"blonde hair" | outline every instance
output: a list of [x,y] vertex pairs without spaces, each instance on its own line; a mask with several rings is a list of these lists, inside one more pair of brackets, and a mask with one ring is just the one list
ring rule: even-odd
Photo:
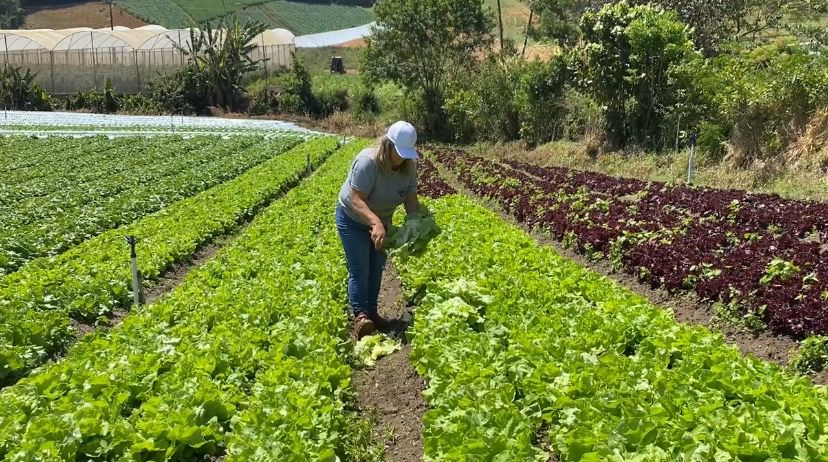
[[[392,156],[395,152],[395,148],[393,142],[386,136],[384,136],[379,139],[375,145],[375,149],[373,157],[379,167],[381,172],[386,173],[392,171]],[[398,171],[401,173],[409,173],[414,168],[414,161],[409,159],[404,159],[404,160]]]

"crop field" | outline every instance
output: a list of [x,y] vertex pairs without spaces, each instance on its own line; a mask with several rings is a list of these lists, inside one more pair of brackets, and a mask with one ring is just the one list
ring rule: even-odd
[[[0,166],[3,222],[49,223],[28,231],[47,242],[55,229],[96,222],[97,228],[49,253],[14,263],[0,279],[0,461],[128,460],[133,461],[397,461],[381,440],[402,435],[372,433],[372,416],[357,406],[361,365],[349,328],[345,261],[333,216],[337,194],[355,155],[369,142],[322,136],[282,136],[103,138],[6,138]],[[766,323],[780,335],[818,333],[824,306],[808,297],[823,289],[826,211],[820,204],[787,202],[774,197],[642,183],[580,172],[496,163],[458,151],[433,149],[418,164],[420,195],[441,229],[405,252],[391,252],[399,287],[415,313],[404,337],[384,340],[405,343],[426,404],[415,426],[424,461],[827,461],[828,447],[828,388],[783,367],[744,354],[708,328],[678,323],[670,312],[561,255],[500,215],[502,210],[595,258],[609,258],[653,284],[713,297]],[[126,234],[139,237],[138,266],[147,281],[167,284],[147,305],[133,306]],[[19,210],[38,197],[66,211],[26,218]],[[120,194],[134,201],[107,200],[94,209],[98,220],[78,211],[90,199]],[[215,251],[203,261],[192,258],[208,244]],[[181,179],[146,193],[169,176]],[[123,216],[120,203],[139,211]],[[200,184],[184,193],[181,184]]]
[[116,0],[117,4],[134,15],[152,24],[157,24],[170,28],[181,28],[216,20],[231,14],[237,14],[241,20],[250,18],[263,22],[268,28],[285,28],[298,35],[329,31],[366,24],[373,20],[373,13],[371,9],[348,5],[343,5],[333,2],[326,4],[281,0],[276,1],[260,0],[242,0],[231,2],[224,2],[217,0]]
[[112,141],[106,138],[80,139],[53,138],[38,142],[0,139],[0,149],[12,154],[0,171],[0,214],[4,217],[0,229],[0,277],[39,257],[53,256],[104,231],[135,220],[232,178],[298,143],[300,138],[288,137],[273,143],[265,143],[254,138],[240,137],[217,141],[212,137],[203,137],[185,141],[179,138],[162,137],[145,139],[127,137]]
[[654,287],[662,287],[670,291],[692,290],[701,298],[717,302],[724,313],[746,318],[749,323],[769,325],[773,332],[800,337],[813,334],[828,335],[828,204],[788,200],[772,195],[708,189],[616,178],[594,173],[535,167],[512,162],[506,165],[456,152],[437,152],[435,158],[457,175],[466,187],[497,202],[521,222],[547,232],[592,258],[609,258],[616,267],[636,276]]
[[285,28],[297,35],[305,35],[360,26],[371,22],[375,19],[371,9],[348,5],[303,3],[293,1],[277,0],[246,8],[238,13],[240,17],[252,19],[272,26]]

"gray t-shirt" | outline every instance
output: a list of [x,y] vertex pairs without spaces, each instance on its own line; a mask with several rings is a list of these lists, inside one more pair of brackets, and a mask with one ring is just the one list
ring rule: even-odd
[[339,203],[345,213],[351,218],[358,222],[366,224],[353,209],[350,198],[351,188],[368,193],[367,204],[372,211],[381,219],[386,226],[390,223],[394,212],[408,194],[417,193],[417,173],[415,168],[406,173],[391,171],[385,173],[380,171],[379,167],[373,157],[376,148],[367,148],[359,153],[351,166],[348,176],[339,193]]

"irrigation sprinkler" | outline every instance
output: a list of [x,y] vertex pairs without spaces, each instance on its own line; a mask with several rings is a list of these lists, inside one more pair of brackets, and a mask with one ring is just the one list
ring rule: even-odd
[[690,134],[690,151],[688,159],[687,184],[692,184],[694,178],[695,170],[695,155],[697,139],[697,135],[695,132]]
[[139,306],[146,304],[142,280],[137,264],[137,255],[136,251],[137,239],[135,236],[123,236],[130,247],[131,268],[132,276],[132,283],[134,304]]

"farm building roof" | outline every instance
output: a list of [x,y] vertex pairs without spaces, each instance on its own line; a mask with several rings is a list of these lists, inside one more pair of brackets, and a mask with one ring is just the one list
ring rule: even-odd
[[[174,48],[178,45],[185,46],[189,43],[190,29],[166,29],[160,26],[150,25],[132,29],[118,26],[113,30],[107,29],[78,28],[55,30],[48,29],[28,30],[0,30],[0,51],[44,50],[53,51],[96,49],[112,49],[149,50]],[[259,46],[285,45],[294,43],[295,35],[286,29],[274,29],[265,31],[250,42]]]

